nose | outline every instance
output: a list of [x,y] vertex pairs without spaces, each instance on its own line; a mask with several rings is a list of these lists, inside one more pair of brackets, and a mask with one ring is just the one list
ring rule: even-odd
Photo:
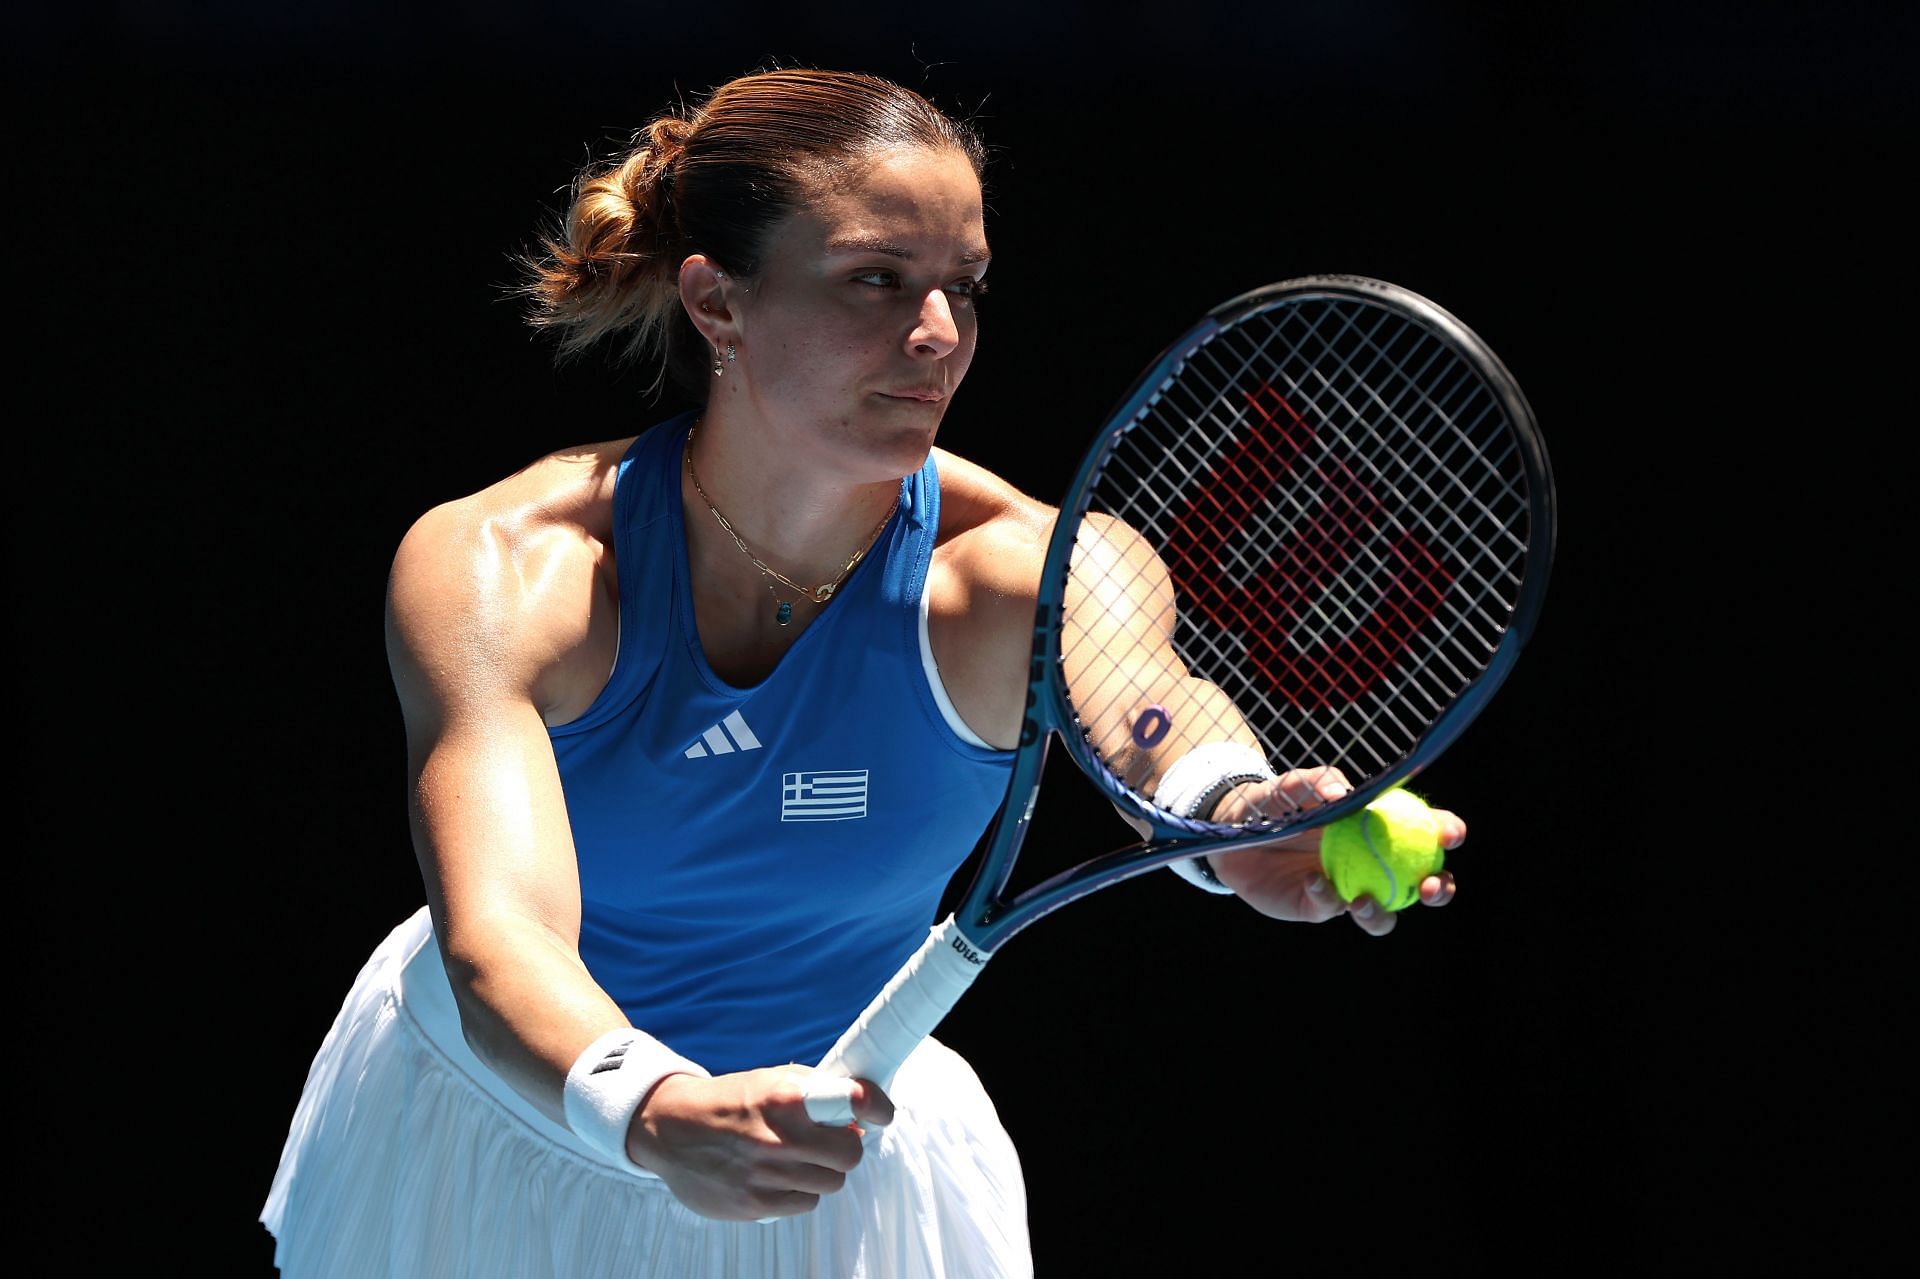
[[949,354],[959,345],[960,337],[945,289],[933,289],[923,299],[915,325],[909,337],[909,348],[916,355],[929,354],[937,358]]

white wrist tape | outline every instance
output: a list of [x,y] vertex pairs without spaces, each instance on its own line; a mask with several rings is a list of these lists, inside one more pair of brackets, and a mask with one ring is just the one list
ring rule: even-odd
[[710,1077],[709,1072],[634,1027],[622,1027],[600,1036],[581,1053],[567,1075],[564,1087],[564,1113],[569,1129],[586,1144],[629,1172],[648,1177],[656,1175],[632,1161],[627,1152],[626,1137],[633,1117],[655,1085],[665,1076],[682,1073]]
[[[1221,741],[1203,744],[1186,753],[1163,773],[1153,798],[1156,806],[1179,817],[1206,820],[1229,789],[1238,784],[1272,779],[1276,775],[1261,752],[1238,742]],[[1189,882],[1214,894],[1229,894],[1233,891],[1220,882],[1203,858],[1189,858],[1169,864],[1169,869]]]

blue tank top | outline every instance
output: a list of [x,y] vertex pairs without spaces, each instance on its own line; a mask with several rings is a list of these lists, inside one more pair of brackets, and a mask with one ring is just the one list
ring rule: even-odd
[[580,952],[588,970],[637,1026],[715,1073],[819,1059],[925,936],[946,885],[974,848],[1005,793],[1013,754],[972,745],[955,732],[934,697],[920,644],[920,606],[940,518],[935,461],[902,480],[900,506],[865,559],[767,677],[753,687],[733,687],[709,668],[696,629],[679,477],[690,413],[639,434],[618,467],[614,503],[621,628],[615,667],[605,688],[581,718],[550,730],[577,851],[583,901]]

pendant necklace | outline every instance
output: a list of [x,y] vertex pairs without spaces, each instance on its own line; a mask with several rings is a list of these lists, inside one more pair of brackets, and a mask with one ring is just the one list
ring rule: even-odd
[[790,625],[793,600],[782,600],[772,584],[775,580],[819,605],[825,605],[868,552],[893,515],[890,508],[866,540],[831,581],[811,588],[795,582],[753,555],[733,526],[714,504],[700,483],[690,452],[697,425],[688,432],[684,455],[689,478],[714,518],[746,557],[761,573],[776,604],[775,620],[782,627]]

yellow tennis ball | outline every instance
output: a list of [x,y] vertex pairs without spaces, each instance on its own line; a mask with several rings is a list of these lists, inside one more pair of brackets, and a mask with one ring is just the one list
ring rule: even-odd
[[1364,808],[1329,824],[1321,833],[1322,866],[1342,900],[1351,901],[1365,894],[1389,911],[1398,911],[1417,902],[1421,880],[1440,871],[1445,861],[1438,817],[1421,798],[1399,787],[1384,791]]

